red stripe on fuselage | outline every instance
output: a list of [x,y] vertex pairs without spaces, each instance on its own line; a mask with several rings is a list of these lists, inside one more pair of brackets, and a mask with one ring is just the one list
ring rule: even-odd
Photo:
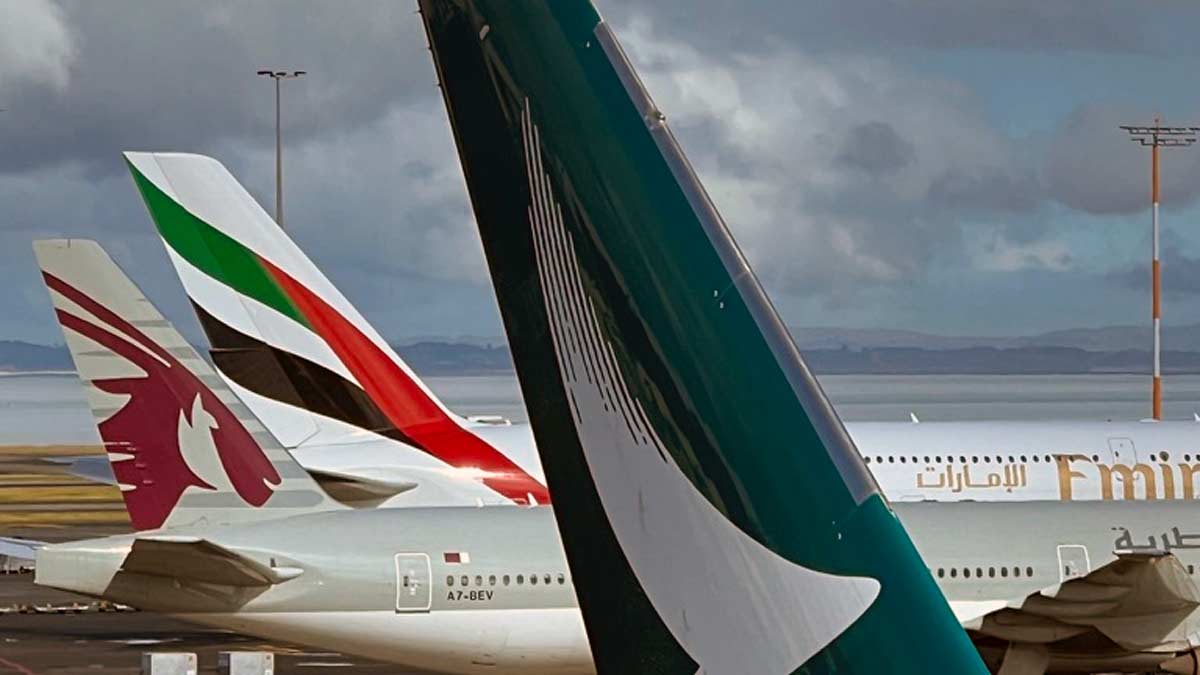
[[456,468],[475,468],[483,473],[482,483],[515,502],[528,502],[530,496],[542,505],[550,502],[547,488],[492,446],[457,423],[397,364],[369,338],[331,306],[281,269],[260,257],[261,263],[305,316],[316,331],[393,424],[424,451]]

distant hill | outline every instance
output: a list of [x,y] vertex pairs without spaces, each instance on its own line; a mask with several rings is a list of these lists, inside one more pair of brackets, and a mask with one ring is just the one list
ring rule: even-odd
[[[813,329],[794,332],[810,367],[818,374],[1039,374],[1144,373],[1150,369],[1150,353],[1140,347],[1141,329],[1128,327],[1059,331],[1036,336],[1013,338],[983,338],[934,336],[908,331]],[[426,339],[396,346],[397,351],[417,373],[434,376],[459,376],[511,374],[514,370],[508,347],[499,338],[472,338],[466,341]],[[0,340],[0,372],[65,371],[74,370],[65,347]],[[1168,350],[1163,355],[1164,372],[1200,374],[1200,325],[1178,327],[1173,334],[1177,341],[1166,344],[1177,345],[1192,331],[1196,349]]]
[[[1115,326],[1058,330],[1029,336],[1001,337],[977,336],[947,336],[905,330],[832,328],[826,327],[791,327],[792,333],[801,349],[832,349],[915,348],[938,351],[985,347],[1004,349],[1027,347],[1061,347],[1097,351],[1147,350],[1151,342],[1151,332],[1148,326]],[[1163,348],[1179,351],[1200,351],[1200,324],[1166,325],[1163,330]]]
[[65,346],[47,346],[18,341],[0,340],[0,372],[29,371],[68,371],[73,370],[73,365]]

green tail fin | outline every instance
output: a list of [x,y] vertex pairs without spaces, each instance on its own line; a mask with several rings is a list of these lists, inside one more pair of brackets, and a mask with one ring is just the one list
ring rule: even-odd
[[557,518],[600,673],[984,673],[983,665],[875,484],[830,406],[606,24],[585,1],[419,0],[531,420],[555,501]]

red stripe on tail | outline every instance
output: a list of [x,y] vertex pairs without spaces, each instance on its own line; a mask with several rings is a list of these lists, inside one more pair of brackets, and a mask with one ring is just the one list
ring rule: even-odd
[[547,488],[498,450],[457,423],[397,364],[369,338],[331,306],[281,269],[260,257],[261,262],[313,327],[393,424],[423,450],[454,467],[479,469],[483,474],[482,483],[514,502],[527,503],[531,497],[542,505],[550,502]]

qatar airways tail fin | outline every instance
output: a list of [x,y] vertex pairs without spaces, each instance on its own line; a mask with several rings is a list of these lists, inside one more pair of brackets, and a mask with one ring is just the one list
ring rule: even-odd
[[190,154],[130,152],[125,155],[135,181],[212,346],[213,361],[238,394],[288,448],[299,448],[314,444],[330,445],[384,436],[428,454],[452,467],[478,469],[483,483],[513,501],[547,503],[550,498],[543,484],[510,458],[471,431],[467,422],[445,407],[384,340],[221,164],[212,158]]
[[598,672],[726,675],[734,673],[980,674],[987,671],[830,406],[611,31],[587,0],[418,0],[542,462],[555,497],[555,511]]
[[85,385],[88,400],[133,525],[138,531],[200,523],[214,524],[268,519],[339,508],[274,438],[96,242],[85,240],[49,240],[34,242],[35,253],[72,358]]

